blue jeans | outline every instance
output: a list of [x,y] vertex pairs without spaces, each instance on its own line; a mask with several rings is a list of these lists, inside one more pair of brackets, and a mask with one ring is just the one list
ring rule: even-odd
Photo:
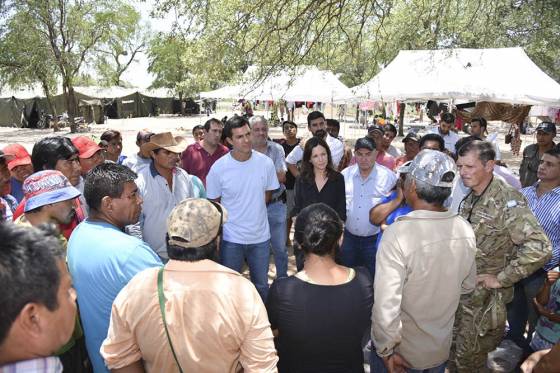
[[369,236],[355,236],[345,229],[344,232],[343,242],[341,248],[341,256],[342,264],[349,267],[353,267],[362,266],[368,269],[368,270],[374,279],[377,246],[376,248],[377,235]]
[[246,260],[248,264],[250,272],[250,277],[252,281],[264,302],[266,300],[269,288],[268,285],[268,276],[270,249],[270,239],[264,242],[253,244],[239,244],[223,240],[220,246],[220,258],[221,264],[238,272],[242,271],[244,260]]
[[278,201],[267,206],[267,212],[271,238],[270,241],[274,258],[276,270],[276,278],[287,277],[288,259],[288,255],[286,247],[286,219],[287,209],[286,204],[281,201]]
[[[528,277],[517,282],[514,286],[514,296],[512,301],[507,304],[507,317],[509,328],[506,338],[510,339],[526,352],[532,352],[529,346],[538,318],[536,311],[533,304],[533,299],[537,294],[543,285],[546,277],[546,273],[543,269],[539,269]],[[524,337],[527,322],[529,326],[527,334],[527,338]]]
[[[387,373],[388,371],[386,368],[382,358],[377,355],[376,350],[372,349],[370,357],[370,371],[374,373]],[[438,366],[428,369],[406,369],[406,373],[445,373],[447,362],[445,362]]]

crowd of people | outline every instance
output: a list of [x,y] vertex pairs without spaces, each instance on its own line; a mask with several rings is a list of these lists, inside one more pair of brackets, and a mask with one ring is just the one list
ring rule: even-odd
[[[537,127],[537,143],[525,148],[518,179],[501,159],[496,134],[488,135],[485,118],[472,118],[469,137],[454,133],[454,115],[443,113],[437,126],[422,136],[412,131],[403,137],[404,153],[392,144],[398,133],[393,124],[376,122],[351,146],[339,136],[340,123],[315,110],[307,116],[308,137],[299,138],[295,122],[283,122],[283,138],[271,140],[265,116],[233,116],[224,123],[214,118],[193,129],[194,144],[169,132],[139,131],[136,139],[137,153],[122,155],[122,134],[114,129],[104,132],[99,143],[86,136],[47,137],[34,144],[31,154],[20,144],[9,144],[0,155],[0,281],[5,285],[0,294],[0,372],[291,372],[363,372],[367,362],[371,372],[485,372],[488,355],[506,338],[518,344],[526,359],[521,366],[522,372],[559,372],[560,360],[560,147],[554,143],[556,125],[545,121]],[[298,271],[291,276],[288,269],[291,247]],[[269,287],[269,267],[272,254],[275,279]],[[240,274],[247,265],[250,279]]]

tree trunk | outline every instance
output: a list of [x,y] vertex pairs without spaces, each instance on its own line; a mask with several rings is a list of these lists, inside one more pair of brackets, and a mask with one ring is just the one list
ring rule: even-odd
[[183,102],[183,93],[181,90],[179,93],[179,97],[181,112],[181,116],[185,116],[186,114],[186,103]]
[[406,106],[406,104],[401,102],[399,105],[399,109],[398,130],[398,135],[400,136],[404,136],[404,118]]
[[41,82],[44,93],[46,97],[50,113],[55,117],[57,114],[56,109],[52,101],[52,96],[50,90],[45,82]]
[[77,133],[77,128],[76,124],[74,120],[76,109],[76,104],[75,93],[72,85],[68,81],[64,81],[63,88],[66,106],[68,115],[68,119],[70,124],[71,133]]

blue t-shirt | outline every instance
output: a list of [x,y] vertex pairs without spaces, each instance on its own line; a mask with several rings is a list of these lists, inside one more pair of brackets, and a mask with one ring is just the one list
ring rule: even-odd
[[84,330],[86,341],[86,345],[95,373],[109,372],[100,353],[100,347],[108,332],[112,304],[117,295],[133,276],[145,269],[162,265],[161,260],[147,244],[137,238],[128,235],[109,223],[94,221],[88,219],[77,226],[73,232],[68,243],[68,265],[77,294],[80,315]]
[[[399,217],[407,214],[413,210],[409,205],[405,203],[405,204],[401,205],[389,214],[385,220],[386,224],[390,225],[395,222],[395,220]],[[389,196],[385,197],[381,200],[380,204],[384,204],[389,202],[395,199],[397,195],[397,191],[392,191]],[[383,231],[381,231],[377,236],[376,246],[378,247],[381,241]]]
[[10,178],[11,191],[10,193],[16,200],[19,204],[21,202],[24,196],[23,189],[22,191],[22,186],[23,184],[13,177]]

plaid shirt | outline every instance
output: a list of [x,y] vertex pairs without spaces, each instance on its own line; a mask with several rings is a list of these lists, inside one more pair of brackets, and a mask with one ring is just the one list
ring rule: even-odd
[[27,360],[17,362],[10,364],[5,365],[0,367],[0,373],[59,373],[63,371],[63,367],[58,357],[46,357]]
[[559,265],[560,259],[560,187],[555,188],[537,198],[537,191],[538,183],[520,190],[525,197],[531,210],[539,222],[550,241],[552,246],[552,259],[543,267],[547,272]]

